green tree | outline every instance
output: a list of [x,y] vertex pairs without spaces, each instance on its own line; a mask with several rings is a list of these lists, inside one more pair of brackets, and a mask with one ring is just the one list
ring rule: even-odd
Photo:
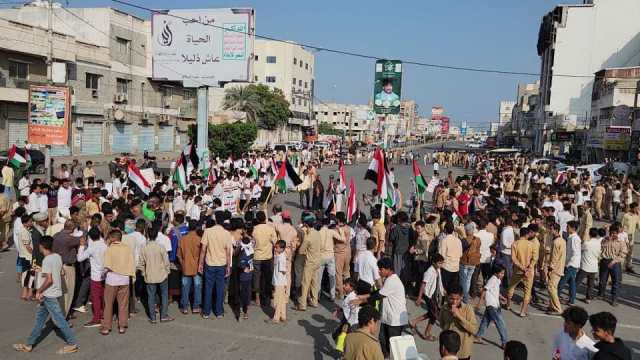
[[249,122],[248,123],[236,122],[237,123],[219,124],[220,125],[209,124],[209,148],[212,153],[223,158],[233,155],[238,156],[248,151],[257,137],[257,127],[255,123]]
[[343,131],[340,130],[335,128],[333,124],[327,122],[323,122],[318,124],[318,132],[319,134],[328,135],[343,135]]
[[257,113],[259,127],[272,130],[284,125],[286,125],[291,114],[289,107],[289,103],[280,89],[272,88],[262,84],[248,86],[260,97],[261,108]]
[[248,120],[255,123],[258,117],[258,113],[262,110],[262,101],[259,95],[258,95],[254,86],[250,85],[245,87],[239,86],[230,87],[225,89],[225,95],[223,103],[223,108],[226,110],[241,111],[246,113]]

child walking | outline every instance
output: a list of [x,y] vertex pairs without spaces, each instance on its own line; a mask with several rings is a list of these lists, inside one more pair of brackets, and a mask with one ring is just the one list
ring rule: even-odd
[[424,339],[432,342],[437,339],[431,333],[432,326],[435,323],[439,313],[439,305],[444,294],[444,289],[441,276],[440,269],[444,263],[443,255],[435,254],[432,260],[432,266],[427,269],[424,274],[422,284],[420,288],[416,304],[419,308],[424,302],[428,311],[423,315],[409,322],[411,328],[417,331],[417,325],[424,320],[428,320],[427,326],[424,332],[424,335],[418,332],[419,336]]
[[274,324],[282,322],[286,322],[286,313],[287,297],[286,293],[287,281],[287,263],[286,256],[284,252],[287,243],[283,240],[280,240],[276,242],[274,250],[275,254],[274,259],[274,264],[273,279],[272,283],[274,287],[274,293],[273,297],[275,310],[273,317],[270,321]]
[[343,292],[345,296],[340,307],[335,310],[334,315],[340,322],[340,323],[332,335],[333,338],[336,343],[336,349],[342,353],[344,350],[344,345],[347,333],[349,333],[357,327],[358,321],[358,314],[360,306],[356,304],[351,304],[352,300],[357,299],[357,295],[355,291],[356,283],[354,279],[350,278],[343,281]]
[[240,304],[242,315],[242,319],[247,320],[248,318],[248,309],[251,299],[253,275],[254,268],[253,266],[254,248],[250,237],[244,236],[241,241],[240,245],[239,264],[240,271],[239,278],[239,284]]
[[481,339],[490,323],[490,322],[494,322],[497,328],[501,341],[501,346],[503,349],[508,340],[507,329],[501,312],[501,308],[500,304],[501,300],[506,302],[506,300],[500,293],[501,282],[505,275],[506,269],[500,265],[496,265],[493,271],[493,275],[489,280],[483,289],[480,300],[476,306],[478,310],[483,300],[485,303],[485,311],[478,331],[476,335],[475,343],[484,344],[484,341]]

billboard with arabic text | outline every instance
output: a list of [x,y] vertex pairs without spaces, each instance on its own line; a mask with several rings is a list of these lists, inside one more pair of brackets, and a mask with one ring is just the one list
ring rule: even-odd
[[253,47],[254,10],[250,8],[224,9],[170,10],[165,13],[154,13],[152,19],[152,64],[153,78],[157,80],[182,81],[186,87],[218,86],[220,82],[239,81],[249,81]]
[[69,88],[58,86],[46,86],[32,85],[29,89],[28,134],[28,141],[33,144],[46,145],[67,145],[68,143],[70,116],[70,100],[71,98]]

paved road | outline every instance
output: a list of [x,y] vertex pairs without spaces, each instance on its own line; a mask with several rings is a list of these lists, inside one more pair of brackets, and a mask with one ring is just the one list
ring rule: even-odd
[[[170,314],[176,317],[176,321],[168,324],[151,325],[140,315],[134,318],[126,335],[113,334],[105,337],[98,334],[96,329],[84,329],[80,325],[89,319],[87,314],[74,321],[81,351],[71,357],[75,359],[130,359],[134,356],[144,359],[169,359],[195,357],[216,359],[331,359],[334,355],[331,334],[337,324],[330,312],[335,306],[324,300],[320,308],[301,313],[289,311],[287,325],[274,326],[263,323],[266,315],[262,310],[254,307],[250,308],[250,320],[238,322],[229,315],[220,320],[204,320],[195,316],[184,316],[178,313],[176,305],[170,305]],[[63,342],[52,332],[39,345],[31,356],[14,353],[10,347],[12,343],[25,340],[34,321],[34,305],[19,300],[14,267],[16,253],[12,251],[0,254],[0,338],[0,359],[58,359],[54,352]],[[562,328],[561,318],[548,316],[532,308],[529,319],[521,319],[511,313],[504,313],[510,338],[524,341],[530,350],[530,359],[550,359],[553,334]],[[640,360],[640,319],[637,315],[640,308],[640,277],[624,275],[620,305],[614,309],[607,304],[597,301],[585,306],[590,313],[605,310],[615,312],[620,322],[616,335],[624,339],[634,349],[634,358]],[[374,184],[363,180],[367,163],[346,168],[347,176],[356,178],[359,192],[370,191]],[[474,345],[474,359],[501,359],[499,349],[493,345]],[[394,165],[397,179],[405,193],[410,185],[411,166]],[[298,197],[296,193],[278,196],[275,200],[292,209],[296,218],[300,212],[297,208]],[[438,359],[437,345],[417,339],[418,349],[433,359]],[[489,340],[497,343],[499,339],[495,328],[491,327],[486,335]],[[415,317],[423,312],[411,303],[409,307],[410,316]],[[320,171],[326,180],[329,173],[336,172],[335,167]],[[433,169],[423,169],[424,176],[430,176]],[[462,173],[456,168],[455,175]]]

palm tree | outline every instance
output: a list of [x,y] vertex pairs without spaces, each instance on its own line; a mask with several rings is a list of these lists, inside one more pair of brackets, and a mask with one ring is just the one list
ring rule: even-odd
[[225,89],[225,95],[223,103],[223,108],[226,110],[241,111],[246,113],[248,120],[255,123],[257,119],[257,113],[262,110],[260,98],[250,86],[240,87],[242,86],[236,86]]

